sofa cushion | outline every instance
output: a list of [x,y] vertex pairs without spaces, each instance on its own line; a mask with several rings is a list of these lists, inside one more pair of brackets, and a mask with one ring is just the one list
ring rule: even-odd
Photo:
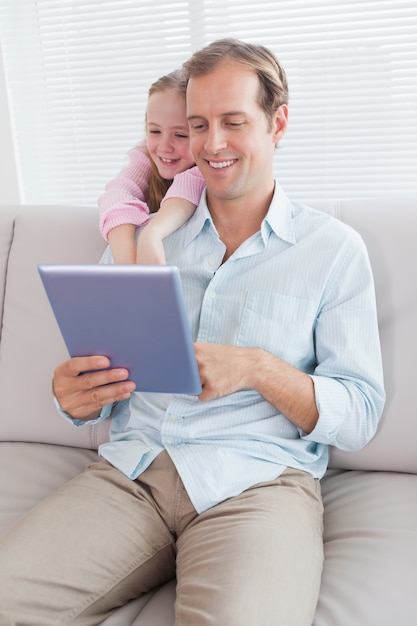
[[0,515],[0,535],[32,507],[60,486],[82,471],[89,464],[97,459],[97,453],[91,450],[45,444],[24,442],[0,442],[0,492],[1,496]]
[[313,626],[392,626],[396,624],[403,626],[415,626],[417,622],[415,591],[415,565],[417,561],[417,479],[416,475],[389,472],[337,471],[331,469],[322,481],[322,488],[324,504],[324,541],[325,563],[318,605]]
[[[0,396],[2,400],[2,418],[0,422],[0,441],[32,441],[94,448],[108,437],[108,424],[76,428],[58,417],[52,398],[51,383],[54,367],[69,357],[38,274],[37,265],[41,263],[96,263],[106,246],[98,231],[97,210],[83,207],[22,207],[13,221],[14,214],[5,212],[9,217],[3,237],[7,242],[0,241],[0,263],[8,257],[0,354]],[[9,254],[6,247],[12,232],[13,237]]]
[[415,356],[417,352],[417,282],[415,278],[415,268],[417,264],[417,250],[414,237],[417,232],[417,208],[415,198],[393,198],[363,199],[335,202],[314,202],[313,206],[333,215],[351,226],[360,233],[367,247],[374,275],[387,400],[376,436],[366,447],[357,452],[346,452],[330,448],[330,467],[349,469],[366,469],[417,473],[417,456],[416,452],[417,424],[415,416],[414,388],[416,373]]

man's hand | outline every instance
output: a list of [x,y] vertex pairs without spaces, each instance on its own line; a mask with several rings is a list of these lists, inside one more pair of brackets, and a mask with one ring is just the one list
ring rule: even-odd
[[227,395],[243,389],[254,389],[265,399],[297,426],[306,433],[310,433],[314,428],[318,419],[318,412],[315,399],[314,385],[311,377],[268,352],[259,348],[242,347],[205,343],[195,343],[194,345],[203,391],[198,397],[202,402]]
[[129,372],[124,368],[107,369],[110,365],[109,358],[102,356],[92,356],[88,357],[74,357],[64,362],[55,369],[53,381],[53,391],[62,409],[73,418],[87,421],[98,417],[102,408],[111,403],[129,398],[136,387],[134,382],[128,380]]
[[202,385],[203,389],[201,394],[198,396],[201,401],[207,401],[211,399],[228,395],[249,386],[252,353],[250,349],[233,346],[207,343],[195,343],[194,347]]

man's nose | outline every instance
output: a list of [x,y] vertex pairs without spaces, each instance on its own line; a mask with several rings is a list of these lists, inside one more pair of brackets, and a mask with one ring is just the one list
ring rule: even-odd
[[212,127],[208,129],[205,144],[205,148],[208,153],[212,154],[216,154],[222,150],[227,146],[227,141],[225,132],[221,128],[217,127]]

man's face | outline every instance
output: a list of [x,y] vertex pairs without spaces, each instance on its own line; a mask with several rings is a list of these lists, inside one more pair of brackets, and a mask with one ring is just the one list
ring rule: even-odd
[[252,201],[257,203],[264,198],[264,194],[271,194],[274,186],[273,173],[273,157],[275,145],[285,131],[287,120],[287,109],[285,105],[279,108],[270,129],[266,116],[257,102],[259,83],[256,73],[243,67],[239,63],[226,60],[209,74],[190,79],[187,91],[187,116],[190,127],[191,149],[197,164],[206,181],[209,202],[214,200],[229,201],[245,199],[247,203]]

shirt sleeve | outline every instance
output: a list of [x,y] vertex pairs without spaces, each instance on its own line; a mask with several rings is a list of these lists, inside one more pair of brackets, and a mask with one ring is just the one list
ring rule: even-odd
[[94,425],[106,420],[111,415],[113,408],[114,404],[107,405],[104,407],[102,409],[99,416],[93,420],[81,420],[73,418],[66,412],[62,408],[56,396],[53,396],[53,399],[58,412],[65,420],[75,426]]
[[199,204],[202,193],[205,187],[205,181],[199,169],[196,166],[176,175],[162,202],[170,198],[179,198],[187,200],[196,206]]
[[375,434],[385,401],[385,396],[373,277],[366,249],[360,236],[352,240],[341,264],[329,283],[316,324],[315,335],[317,366],[312,376],[319,418],[314,430],[310,434],[300,433],[303,439],[335,446],[343,450],[358,450],[365,446]]
[[149,188],[149,182],[151,171],[151,162],[141,147],[136,147],[129,152],[129,163],[119,174],[106,185],[104,193],[98,198],[99,214],[99,229],[104,238],[108,241],[108,233],[112,228],[125,224],[132,224],[136,226],[143,226],[149,219],[149,210],[146,200]]

